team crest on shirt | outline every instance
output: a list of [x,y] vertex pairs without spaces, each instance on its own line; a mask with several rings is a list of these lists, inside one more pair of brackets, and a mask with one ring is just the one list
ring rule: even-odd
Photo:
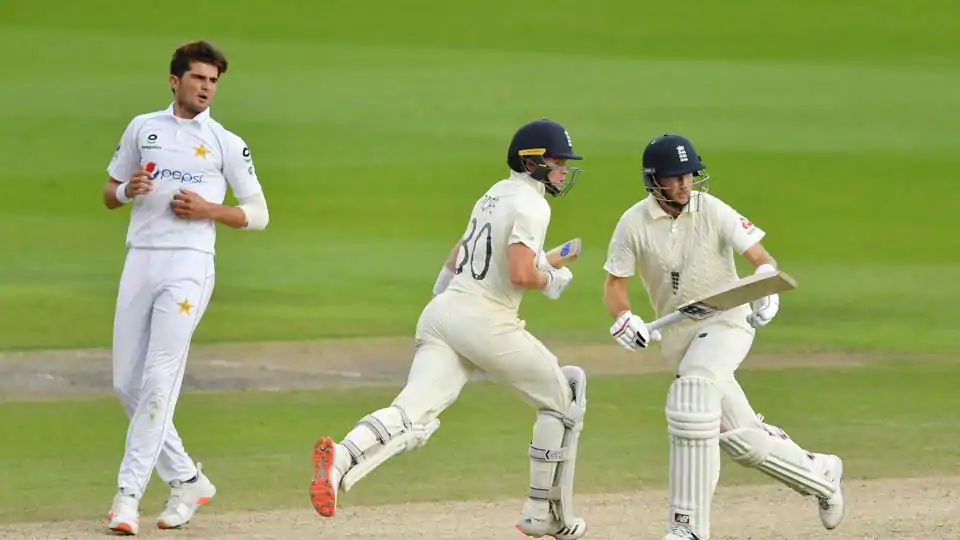
[[209,155],[209,150],[205,147],[206,146],[202,143],[197,146],[193,146],[194,153],[194,157],[200,157],[205,160],[206,160],[208,153]]

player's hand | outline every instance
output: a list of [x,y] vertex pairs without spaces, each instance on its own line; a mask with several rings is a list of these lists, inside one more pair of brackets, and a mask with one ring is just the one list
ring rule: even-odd
[[779,294],[773,294],[755,301],[751,303],[753,312],[746,317],[747,322],[754,328],[758,328],[767,325],[777,313],[779,309]]
[[176,216],[182,219],[211,219],[211,212],[213,205],[204,199],[198,194],[185,188],[181,188],[179,193],[175,195],[171,203],[171,209]]
[[572,272],[568,268],[564,267],[559,269],[550,269],[546,271],[547,275],[547,283],[542,290],[543,294],[549,298],[554,300],[558,299],[563,291],[569,284],[573,278]]
[[659,340],[661,338],[659,331],[650,332],[642,319],[629,311],[622,312],[610,329],[611,335],[619,344],[629,351],[647,347],[651,341]]
[[137,196],[149,194],[152,190],[152,181],[150,178],[150,174],[142,164],[137,172],[133,174],[124,189],[124,193],[129,200]]

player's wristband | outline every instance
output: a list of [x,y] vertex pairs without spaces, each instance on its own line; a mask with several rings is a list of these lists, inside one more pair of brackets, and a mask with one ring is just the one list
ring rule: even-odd
[[455,273],[452,271],[444,264],[433,288],[433,294],[437,295],[444,291],[455,276]]
[[123,204],[128,203],[131,199],[127,197],[125,193],[125,189],[128,183],[129,182],[124,182],[119,184],[115,193],[117,200]]
[[765,263],[760,265],[760,266],[756,268],[755,273],[768,272],[773,272],[777,270],[774,266],[768,263]]

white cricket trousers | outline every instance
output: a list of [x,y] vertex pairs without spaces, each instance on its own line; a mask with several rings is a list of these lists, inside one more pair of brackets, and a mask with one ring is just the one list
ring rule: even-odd
[[754,340],[756,332],[720,322],[703,324],[694,334],[685,354],[672,366],[676,374],[682,376],[698,376],[710,379],[716,383],[723,393],[721,431],[728,431],[756,421],[756,415],[745,394],[736,379],[735,373],[748,354]]
[[183,249],[132,249],[128,251],[120,280],[114,324],[113,351],[113,377],[114,389],[130,422],[126,436],[125,449],[118,476],[119,488],[136,497],[142,497],[155,466],[159,477],[167,483],[177,480],[188,480],[198,473],[173,424],[174,411],[179,396],[192,336],[201,319],[214,288],[214,255],[198,251]]
[[572,392],[555,356],[536,338],[524,329],[515,316],[492,310],[490,302],[471,296],[451,291],[435,297],[424,310],[419,320],[416,334],[419,344],[404,388],[393,403],[405,411],[412,422],[424,424],[435,418],[456,400],[473,371],[482,371],[493,381],[508,386],[517,392],[522,400],[538,409],[547,409],[565,413],[572,400]]

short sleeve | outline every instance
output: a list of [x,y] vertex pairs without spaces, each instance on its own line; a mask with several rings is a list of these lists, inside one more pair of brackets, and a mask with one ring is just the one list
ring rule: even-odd
[[550,219],[550,208],[546,201],[537,200],[532,204],[526,205],[518,211],[513,227],[509,235],[508,244],[522,243],[538,254],[543,250],[543,246]]
[[609,243],[604,269],[610,274],[617,277],[632,277],[635,273],[639,257],[637,251],[634,233],[629,219],[625,216],[619,220]]
[[108,175],[113,178],[121,182],[125,182],[129,180],[134,173],[138,170],[141,158],[136,138],[140,127],[143,122],[135,117],[128,125],[121,137],[114,154],[107,168]]
[[719,226],[724,243],[734,249],[738,254],[742,254],[765,236],[765,232],[731,207],[722,203],[719,207]]
[[262,193],[262,187],[256,174],[250,149],[242,138],[228,131],[227,138],[228,143],[225,148],[223,173],[236,199],[242,199]]

